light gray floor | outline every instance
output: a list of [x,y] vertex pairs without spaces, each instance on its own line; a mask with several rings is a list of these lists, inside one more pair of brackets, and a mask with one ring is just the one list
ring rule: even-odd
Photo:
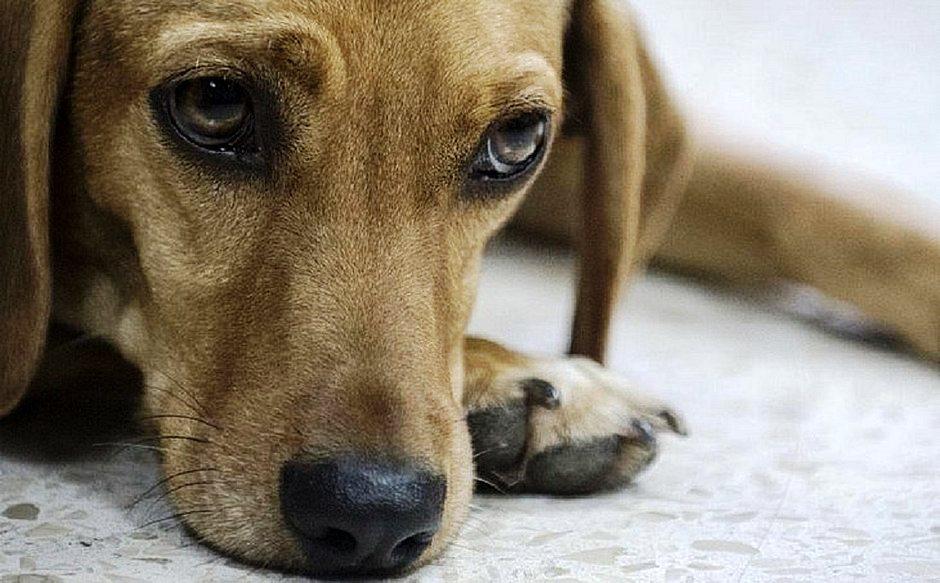
[[[446,557],[416,576],[415,580],[754,581],[940,581],[940,376],[937,369],[910,358],[843,340],[756,303],[667,277],[650,276],[634,287],[615,326],[612,366],[680,408],[693,428],[689,440],[667,439],[659,462],[634,489],[584,500],[478,498],[469,524]],[[717,123],[873,172],[928,198],[940,194],[940,34],[940,1],[792,1],[645,0],[637,4],[674,85],[687,104]],[[26,573],[89,581],[257,580],[267,575],[232,563],[192,544],[172,523],[136,528],[169,510],[160,504],[126,513],[122,508],[157,478],[151,457],[127,453],[59,464],[11,454],[0,458],[0,574],[4,583]],[[571,260],[503,246],[496,249],[487,266],[473,329],[527,350],[551,352],[563,348],[571,302]]]

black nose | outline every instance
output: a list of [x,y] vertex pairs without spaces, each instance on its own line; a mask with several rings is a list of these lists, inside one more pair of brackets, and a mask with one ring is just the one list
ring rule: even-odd
[[280,492],[282,511],[287,522],[299,537],[313,570],[319,575],[362,575],[400,572],[417,560],[430,544],[440,525],[446,487],[444,480],[430,473],[405,465],[371,461],[352,456],[315,462],[289,461],[282,469]]

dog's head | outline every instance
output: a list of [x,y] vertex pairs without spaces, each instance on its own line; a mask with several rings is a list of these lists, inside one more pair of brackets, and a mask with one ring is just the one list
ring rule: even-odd
[[173,483],[172,498],[184,520],[205,542],[248,561],[322,573],[394,572],[432,559],[454,533],[466,511],[472,489],[472,455],[462,407],[463,339],[484,244],[517,208],[565,128],[588,137],[587,253],[596,267],[583,275],[578,316],[582,351],[600,352],[613,281],[636,254],[645,153],[662,147],[647,136],[657,116],[647,115],[650,82],[631,25],[614,0],[383,1],[267,0],[263,2],[4,0],[0,28],[5,42],[0,107],[0,194],[4,213],[0,223],[0,414],[12,408],[23,395],[40,357],[49,313],[83,330],[108,337],[145,374],[145,405],[160,431],[166,475],[189,478]]

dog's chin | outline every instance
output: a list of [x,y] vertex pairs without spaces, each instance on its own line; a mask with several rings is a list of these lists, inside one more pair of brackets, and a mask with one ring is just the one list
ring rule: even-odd
[[227,537],[215,537],[221,529],[221,525],[201,523],[197,526],[194,521],[183,519],[183,526],[191,537],[213,551],[250,568],[270,570],[293,576],[309,577],[324,580],[350,580],[400,578],[415,573],[441,556],[455,537],[461,526],[469,509],[469,503],[465,503],[462,508],[458,509],[459,518],[447,519],[445,527],[434,539],[430,547],[412,564],[400,569],[377,569],[363,570],[354,568],[332,569],[319,565],[307,558],[301,542],[292,537],[285,537],[275,544],[283,550],[270,554],[257,552],[257,544],[252,544],[252,540],[233,540]]
[[[447,484],[439,527],[427,549],[408,565],[393,569],[353,567],[329,568],[310,558],[316,556],[293,530],[284,516],[280,497],[278,472],[273,464],[263,470],[242,465],[248,457],[262,461],[266,466],[283,455],[264,457],[259,448],[233,456],[229,448],[215,448],[216,444],[185,442],[165,452],[163,462],[164,475],[172,476],[192,466],[194,457],[200,456],[199,467],[214,468],[211,474],[194,473],[186,476],[186,483],[206,483],[171,491],[169,496],[175,512],[193,538],[216,552],[245,565],[297,575],[329,579],[374,578],[394,578],[408,575],[438,558],[457,535],[469,512],[473,486],[473,461],[469,430],[454,432],[450,458],[444,469]],[[202,430],[192,427],[199,436]]]
[[374,579],[393,579],[407,577],[439,557],[450,541],[435,543],[438,549],[429,551],[418,562],[404,569],[392,570],[377,570],[365,571],[326,569],[309,561],[300,555],[290,558],[281,556],[264,558],[246,554],[223,547],[203,538],[192,526],[187,524],[185,528],[193,538],[199,540],[210,550],[252,569],[262,569],[290,576],[306,577],[321,580],[332,580],[336,581]]

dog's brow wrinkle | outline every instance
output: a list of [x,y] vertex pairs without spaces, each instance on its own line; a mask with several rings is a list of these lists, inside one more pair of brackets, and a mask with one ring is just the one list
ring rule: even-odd
[[555,70],[551,65],[544,55],[536,52],[527,52],[518,56],[515,60],[514,64],[518,77],[532,77],[545,78],[550,81],[557,81],[557,74]]
[[156,44],[157,50],[166,60],[188,52],[197,52],[194,62],[196,67],[203,65],[224,65],[224,59],[241,57],[244,52],[254,57],[266,54],[276,58],[276,64],[281,66],[285,63],[310,70],[318,86],[333,94],[341,94],[346,89],[348,76],[345,56],[336,37],[325,27],[310,19],[284,18],[271,17],[260,24],[251,20],[230,22],[204,21],[168,25],[159,33]]
[[489,111],[505,112],[537,106],[556,112],[560,109],[563,98],[563,89],[558,73],[543,55],[536,53],[524,53],[499,68],[504,73],[496,76],[488,75],[495,80],[487,86],[493,97],[480,105],[476,113],[486,118]]

